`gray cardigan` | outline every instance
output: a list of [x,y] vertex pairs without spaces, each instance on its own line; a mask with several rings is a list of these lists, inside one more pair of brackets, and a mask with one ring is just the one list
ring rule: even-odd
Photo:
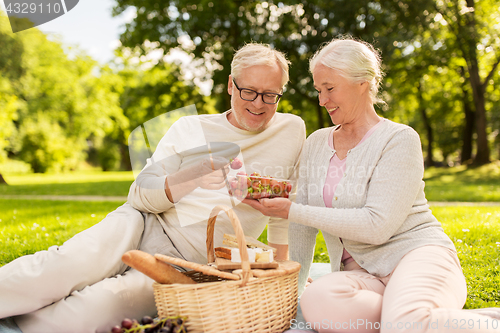
[[439,245],[455,250],[454,246],[429,208],[424,193],[423,173],[424,169],[421,145],[419,136],[411,127],[393,122],[386,119],[378,129],[363,142],[348,152],[344,177],[337,186],[332,203],[332,208],[325,207],[323,197],[323,191],[330,160],[335,152],[328,146],[328,136],[334,128],[324,128],[313,133],[308,138],[301,158],[297,197],[289,212],[290,229],[289,234],[290,259],[301,263],[302,267],[299,278],[299,294],[301,294],[308,276],[314,252],[316,236],[321,229],[327,245],[332,271],[340,271],[343,245],[358,264],[373,275],[382,277],[390,274],[404,255],[415,248],[427,245]]

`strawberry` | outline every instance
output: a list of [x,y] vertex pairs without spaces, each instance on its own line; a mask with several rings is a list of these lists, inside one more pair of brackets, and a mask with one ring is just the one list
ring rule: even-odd
[[281,182],[273,179],[270,183],[271,188],[274,194],[280,195],[283,192],[284,188],[284,184]]
[[243,194],[241,190],[240,189],[236,189],[234,192],[234,196],[238,198],[242,198],[243,196]]
[[254,172],[250,175],[250,179],[255,180],[257,180],[261,177],[259,173],[255,172]]
[[289,193],[290,191],[291,193],[292,188],[292,184],[290,183],[286,183],[285,191]]
[[237,158],[234,158],[230,160],[230,167],[235,170],[241,168],[243,164],[241,160]]
[[260,193],[261,189],[262,191],[260,183],[258,181],[254,181],[251,186],[251,189],[252,187],[254,191],[259,191]]
[[261,194],[261,198],[270,198],[272,194],[272,191],[269,189],[270,190],[266,189],[262,191]]
[[271,178],[273,177],[268,176],[266,177],[261,179],[261,184],[264,186],[269,186],[271,181]]
[[257,191],[256,191],[252,193],[251,196],[252,199],[260,199],[261,197],[261,192]]

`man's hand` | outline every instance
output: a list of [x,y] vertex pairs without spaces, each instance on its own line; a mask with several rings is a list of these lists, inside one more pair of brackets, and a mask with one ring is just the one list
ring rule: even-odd
[[216,157],[204,159],[201,163],[200,166],[195,168],[193,174],[198,176],[195,179],[195,181],[197,186],[204,189],[215,190],[222,189],[225,185],[225,179],[229,171],[229,161],[223,157]]
[[247,204],[267,216],[276,217],[281,218],[288,219],[289,210],[291,205],[291,200],[284,198],[274,198],[270,199],[266,198],[264,199],[255,200],[251,199],[244,199],[242,202]]
[[173,174],[167,176],[165,182],[165,192],[169,200],[173,203],[177,202],[183,197],[199,187],[204,189],[215,190],[222,189],[225,185],[225,178],[229,171],[229,161],[225,158],[215,156],[217,157],[207,157],[194,166],[180,170]]

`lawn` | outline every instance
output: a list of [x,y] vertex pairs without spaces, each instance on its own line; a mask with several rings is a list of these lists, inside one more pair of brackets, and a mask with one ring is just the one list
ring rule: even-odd
[[[45,249],[52,245],[61,244],[76,233],[89,227],[98,222],[123,202],[94,202],[0,199],[0,267],[19,256]],[[445,231],[455,244],[468,282],[469,294],[465,308],[475,308],[493,306],[500,304],[500,207],[462,206],[430,206],[434,214],[441,222]],[[0,194],[79,195],[125,196],[133,179],[132,173],[122,172],[103,173],[99,172],[81,172],[72,174],[54,175],[4,175],[10,186],[0,186]],[[455,168],[426,170],[426,193],[430,201],[500,201],[500,169],[498,164],[491,164],[484,167],[475,169]],[[317,238],[317,244],[314,258],[314,262],[330,262],[321,232]],[[265,240],[266,232],[258,239]]]
[[425,170],[424,180],[426,184],[425,189],[426,196],[429,201],[448,201],[485,202],[500,202],[500,165],[499,161],[476,168],[468,168],[461,166],[450,168],[429,168]]
[[112,172],[87,171],[80,172],[57,174],[8,174],[4,176],[9,186],[0,186],[0,195],[87,195],[110,196],[127,196],[130,185],[134,181],[133,172]]

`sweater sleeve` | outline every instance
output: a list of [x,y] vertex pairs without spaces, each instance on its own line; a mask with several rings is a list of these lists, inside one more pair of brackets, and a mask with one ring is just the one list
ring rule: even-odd
[[379,245],[388,241],[402,225],[408,216],[422,184],[423,170],[423,160],[419,136],[413,129],[409,128],[395,134],[386,144],[371,176],[367,184],[366,197],[366,204],[360,208],[329,208],[309,206],[305,204],[293,203],[288,217],[301,224],[317,228],[342,238],[365,243]]
[[148,161],[146,166],[139,174],[129,189],[128,200],[131,206],[143,212],[156,214],[164,212],[175,206],[174,203],[170,202],[165,192],[165,182],[167,175],[174,173],[179,170],[182,160],[182,156],[176,152],[179,150],[175,143],[181,136],[176,122],[160,141],[152,157]]
[[[289,218],[290,222],[289,226],[288,235],[289,252],[290,260],[298,262],[302,265],[299,274],[298,285],[299,295],[303,292],[307,279],[309,276],[311,265],[313,261],[314,252],[316,241],[316,237],[318,233],[318,229],[314,227],[302,225],[297,221],[290,217]],[[307,165],[308,147],[306,142],[300,161],[298,181],[295,202],[305,205],[308,205],[307,172]]]

